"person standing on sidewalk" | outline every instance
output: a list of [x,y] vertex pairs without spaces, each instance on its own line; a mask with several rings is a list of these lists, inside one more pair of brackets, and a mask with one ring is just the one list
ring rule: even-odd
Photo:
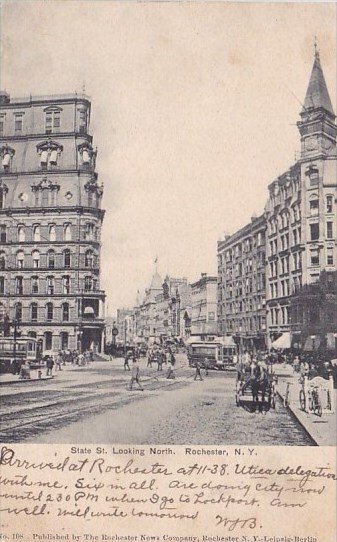
[[63,370],[62,369],[61,364],[62,366],[62,357],[61,352],[58,352],[57,356],[56,357],[56,366],[59,371]]
[[129,388],[130,392],[133,388],[133,383],[137,383],[141,391],[144,391],[140,383],[140,370],[138,361],[136,357],[134,357],[133,360],[132,368],[131,373],[131,378],[129,386]]
[[197,379],[198,376],[199,378],[199,380],[203,381],[203,379],[201,373],[201,368],[200,363],[197,359],[195,367],[196,369],[196,370],[194,378],[194,381],[198,380]]
[[152,369],[152,352],[149,350],[147,357],[148,361],[147,362],[147,367],[151,367]]
[[124,363],[124,371],[130,371],[129,360],[129,355],[127,354],[125,354]]

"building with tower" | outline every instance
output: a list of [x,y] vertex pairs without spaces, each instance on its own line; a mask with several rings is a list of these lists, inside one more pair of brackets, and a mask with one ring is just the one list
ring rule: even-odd
[[0,302],[11,321],[16,321],[22,334],[38,337],[44,350],[57,349],[93,349],[101,352],[104,326],[104,292],[100,287],[100,247],[101,229],[104,212],[101,208],[103,189],[95,169],[97,152],[92,145],[93,139],[89,132],[91,105],[89,98],[83,94],[36,96],[13,99],[6,93],[0,93],[0,143],[1,165],[0,188]]
[[[313,350],[321,347],[333,350],[337,348],[337,161],[336,137],[337,133],[336,119],[322,69],[319,54],[315,45],[314,61],[298,125],[301,141],[301,154],[298,160],[267,187],[269,193],[263,216],[265,235],[265,270],[259,270],[256,276],[265,277],[266,285],[258,304],[266,315],[265,342],[268,347],[275,346],[282,348],[297,347],[306,350]],[[249,225],[218,244],[219,276],[219,302],[218,311],[222,334],[232,334],[232,323],[239,316],[236,301],[232,292],[244,279],[244,261],[238,269],[232,266],[230,258],[235,257],[226,249],[242,233],[248,233]],[[250,307],[246,307],[241,319],[249,317]],[[242,303],[250,302],[246,292]],[[236,287],[232,282],[234,271]]]

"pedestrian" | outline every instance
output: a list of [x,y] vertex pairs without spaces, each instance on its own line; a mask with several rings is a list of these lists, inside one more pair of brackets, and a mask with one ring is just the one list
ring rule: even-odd
[[197,379],[198,376],[199,378],[199,380],[203,381],[203,379],[201,373],[201,367],[199,361],[197,360],[195,365],[196,371],[194,378],[194,381],[198,380]]
[[163,370],[162,366],[163,362],[163,360],[161,352],[158,352],[157,356],[157,360],[158,366],[157,371],[161,371]]
[[124,360],[124,371],[130,371],[129,360],[129,356],[130,355],[126,354]]
[[170,362],[172,365],[173,366],[175,365],[176,361],[176,359],[172,351],[170,354]]
[[129,386],[129,390],[132,390],[133,388],[133,384],[136,383],[137,383],[141,391],[143,391],[143,388],[141,387],[140,380],[140,372],[139,365],[138,361],[136,357],[134,357],[133,360],[132,368],[131,373],[131,378]]
[[46,376],[52,376],[52,371],[54,364],[54,362],[52,356],[48,356],[46,362],[47,371],[46,372]]
[[80,366],[83,366],[84,364],[84,355],[81,353],[79,353],[77,357],[78,362],[76,363]]
[[208,376],[209,362],[208,358],[206,356],[204,363],[205,371],[205,375]]
[[173,370],[173,366],[171,360],[168,363],[168,368],[166,378],[169,379],[175,379],[175,376]]
[[59,371],[63,370],[62,369],[61,364],[62,366],[62,356],[60,351],[59,351],[56,357],[56,366]]
[[152,354],[149,350],[148,354],[147,359],[148,357],[147,366],[147,367],[151,367],[152,369]]

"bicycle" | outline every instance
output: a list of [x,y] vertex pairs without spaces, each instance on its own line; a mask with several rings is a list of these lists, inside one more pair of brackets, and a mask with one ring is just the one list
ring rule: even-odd
[[320,417],[322,416],[322,406],[320,398],[318,391],[318,387],[314,387],[311,391],[309,389],[309,400],[308,402],[309,410]]

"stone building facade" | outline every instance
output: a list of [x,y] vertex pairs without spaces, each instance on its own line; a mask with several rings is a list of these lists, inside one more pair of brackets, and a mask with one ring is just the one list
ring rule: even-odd
[[266,249],[265,245],[266,225],[265,215],[258,217],[253,217],[250,223],[231,236],[227,235],[224,240],[218,242],[218,329],[221,336],[232,336],[238,346],[242,350],[259,350],[265,348],[266,321],[265,264],[265,255]]
[[100,249],[101,229],[104,212],[101,208],[102,190],[95,168],[97,152],[92,145],[93,139],[89,132],[91,105],[89,98],[83,94],[36,96],[14,99],[4,92],[0,94],[0,143],[1,165],[0,188],[0,302],[12,322],[17,320],[22,335],[36,336],[42,343],[43,350],[71,348],[101,350],[104,325],[104,306],[105,294],[100,288]]
[[191,314],[191,334],[203,336],[206,335],[217,335],[217,277],[207,275],[207,273],[202,273],[200,279],[196,282],[191,284],[191,303],[192,307]]

